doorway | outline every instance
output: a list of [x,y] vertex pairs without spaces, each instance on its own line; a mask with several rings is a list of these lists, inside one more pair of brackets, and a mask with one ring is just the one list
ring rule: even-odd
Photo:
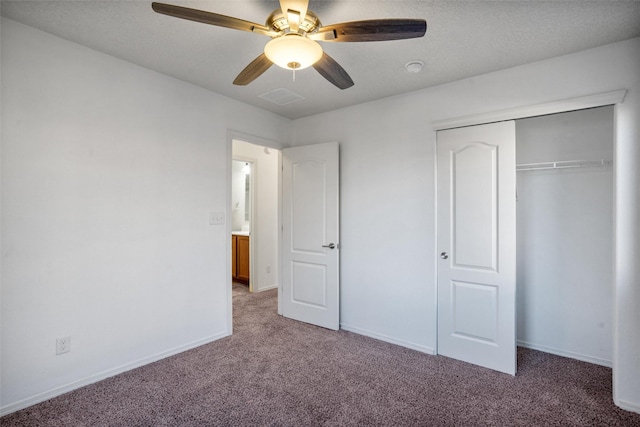
[[234,159],[232,162],[232,189],[231,196],[232,200],[231,221],[232,245],[232,279],[234,292],[238,289],[246,287],[249,292],[253,292],[251,278],[251,225],[253,218],[252,206],[253,192],[253,176],[250,171],[255,170],[253,162]]
[[277,288],[279,277],[279,242],[278,238],[279,218],[279,176],[280,150],[239,139],[232,139],[231,182],[231,242],[232,246],[231,267],[232,287],[245,286],[249,292],[260,292]]
[[[517,341],[519,345],[611,367],[612,350],[613,272],[613,106],[518,120],[517,128],[518,175],[517,194],[518,226],[517,230],[518,244],[517,305],[509,303],[517,314]],[[474,286],[468,283],[456,284],[452,281],[438,285],[438,325],[439,353],[443,354],[440,340],[449,336],[480,342],[477,336],[464,337],[443,320],[457,320],[449,295],[456,297],[455,288]],[[454,357],[485,366],[475,353],[465,352],[463,357]],[[480,311],[470,299],[464,316],[474,316]],[[490,327],[492,319],[478,318],[466,322],[474,328],[484,320]],[[438,215],[441,219],[441,206],[448,205],[438,197]],[[450,231],[440,229],[442,222],[438,219],[439,236]],[[442,164],[438,161],[439,181]],[[438,276],[441,281],[441,260]]]
[[[228,330],[233,331],[233,261],[232,252],[239,250],[238,237],[235,246],[232,228],[239,228],[249,236],[250,268],[249,283],[252,293],[278,289],[278,315],[336,330],[339,326],[339,149],[337,142],[287,148],[281,150],[247,141],[232,135],[229,140],[228,174],[228,217],[232,217],[232,210],[242,205],[240,198],[250,198],[243,204],[250,207],[251,215],[247,218],[241,213],[236,213],[242,220],[228,225],[229,247]],[[238,164],[252,175],[248,182],[245,174],[240,179],[239,189],[250,187],[251,196],[239,191],[235,201],[232,196],[232,170],[234,161],[245,162]]]

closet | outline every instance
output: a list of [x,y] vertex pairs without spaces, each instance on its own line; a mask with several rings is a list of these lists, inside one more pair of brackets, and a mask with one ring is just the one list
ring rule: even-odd
[[518,345],[606,366],[612,365],[613,275],[613,142],[614,134],[612,106],[516,120],[517,240],[517,283],[516,287],[517,339]]

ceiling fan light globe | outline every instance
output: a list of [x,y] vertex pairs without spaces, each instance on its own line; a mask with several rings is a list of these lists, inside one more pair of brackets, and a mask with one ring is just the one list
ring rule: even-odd
[[292,33],[273,39],[265,45],[264,52],[268,59],[275,64],[283,68],[290,70],[300,70],[308,67],[320,60],[323,55],[322,47],[316,42],[301,35]]

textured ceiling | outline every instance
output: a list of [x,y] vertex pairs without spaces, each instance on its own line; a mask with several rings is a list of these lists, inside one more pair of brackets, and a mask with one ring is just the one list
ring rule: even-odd
[[[310,0],[310,7],[320,18],[323,25],[355,20],[382,18],[422,18],[428,21],[427,36],[417,39],[367,43],[323,43],[324,50],[342,65],[356,84],[347,90],[338,90],[311,68],[297,72],[294,83],[291,72],[274,66],[248,86],[234,86],[232,82],[239,72],[260,53],[269,38],[255,34],[178,19],[154,13],[150,1],[9,1],[1,0],[1,12],[3,16],[122,59],[293,119],[390,96],[640,36],[640,1],[561,1],[396,1]],[[279,7],[278,1],[235,0],[231,1],[161,1],[214,12],[263,24],[270,12]],[[277,89],[287,89],[305,99],[285,105],[277,105],[259,96]],[[403,65],[414,58],[424,61],[425,67],[419,74],[408,73]]]

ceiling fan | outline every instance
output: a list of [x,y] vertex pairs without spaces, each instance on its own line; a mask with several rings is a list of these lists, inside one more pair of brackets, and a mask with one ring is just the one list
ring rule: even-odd
[[212,25],[251,32],[271,37],[270,41],[265,45],[264,52],[251,62],[234,80],[234,85],[247,85],[257,78],[274,64],[289,70],[299,70],[312,66],[326,79],[340,89],[345,89],[354,85],[352,79],[342,67],[322,49],[318,42],[362,42],[396,40],[422,37],[426,33],[427,23],[422,19],[380,19],[355,21],[323,26],[315,13],[308,9],[309,0],[280,0],[281,9],[273,11],[263,25],[211,12],[162,3],[152,3],[152,9],[158,13]]

